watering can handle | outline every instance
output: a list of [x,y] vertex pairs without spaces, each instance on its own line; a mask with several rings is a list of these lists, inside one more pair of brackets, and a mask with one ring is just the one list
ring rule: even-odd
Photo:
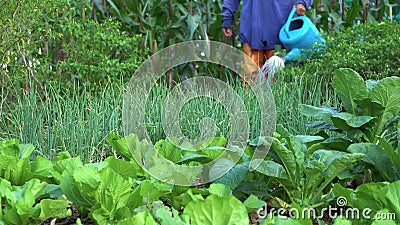
[[297,10],[297,8],[296,7],[292,9],[288,17],[287,21],[284,26],[285,26],[284,29],[285,32],[288,38],[289,38],[289,30],[290,22]]

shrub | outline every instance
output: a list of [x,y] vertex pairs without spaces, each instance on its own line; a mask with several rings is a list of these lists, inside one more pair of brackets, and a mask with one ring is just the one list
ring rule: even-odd
[[[100,23],[91,19],[79,20],[72,20],[66,18],[53,25],[54,30],[49,35],[56,38],[50,42],[59,46],[56,58],[53,62],[54,66],[50,74],[49,78],[58,80],[77,81],[91,87],[90,89],[96,90],[98,85],[104,84],[114,80],[120,80],[122,77],[128,79],[145,59],[145,55],[140,48],[142,38],[138,35],[131,36],[127,33],[121,31],[121,23],[114,21],[110,19],[104,20]],[[56,37],[63,37],[59,39]]]
[[4,32],[0,37],[1,81],[2,95],[8,91],[12,92],[11,96],[18,95],[18,91],[23,88],[27,91],[34,86],[44,87],[46,83],[61,83],[66,89],[76,82],[84,85],[86,90],[96,90],[99,85],[114,80],[119,80],[123,77],[130,77],[145,58],[146,53],[141,50],[141,36],[124,32],[122,23],[110,19],[106,19],[99,22],[90,18],[86,15],[90,8],[89,2],[80,4],[65,0],[59,1],[54,0],[43,2],[36,0],[27,0],[25,1],[6,2],[2,5],[4,9],[0,14],[5,22],[0,25]]
[[320,57],[308,60],[303,68],[307,74],[313,74],[323,76],[332,77],[335,70],[341,68],[350,68],[356,71],[365,79],[380,79],[389,76],[400,76],[400,58],[397,56],[400,51],[399,38],[400,28],[400,24],[396,22],[386,22],[384,23],[376,23],[360,24],[350,28],[343,29],[337,32],[330,34],[326,39],[328,48],[327,53]]

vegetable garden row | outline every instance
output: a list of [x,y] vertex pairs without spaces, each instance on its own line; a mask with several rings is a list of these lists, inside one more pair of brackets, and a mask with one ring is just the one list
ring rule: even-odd
[[[237,38],[225,39],[221,31],[221,1],[111,0],[104,1],[36,0],[0,1],[0,95],[0,224],[9,225],[95,224],[228,225],[254,225],[279,224],[391,225],[400,224],[400,69],[400,24],[394,20],[399,16],[397,0],[373,1],[316,1],[307,13],[326,39],[327,53],[313,57],[301,63],[287,63],[271,87],[276,107],[276,131],[272,137],[260,137],[260,106],[250,90],[242,85],[239,78],[227,68],[200,62],[183,64],[171,70],[155,84],[144,107],[146,128],[152,143],[139,139],[137,134],[124,134],[122,119],[125,85],[144,60],[161,48],[184,41],[208,39],[228,43],[240,48]],[[204,117],[215,122],[215,135],[196,144],[196,150],[178,147],[164,132],[161,115],[163,104],[173,85],[196,76],[212,76],[228,83],[242,100],[249,116],[249,138],[244,149],[229,145],[231,124],[229,114],[222,104],[210,98],[194,98],[182,107],[178,121],[183,134],[190,139],[198,139]],[[196,177],[188,187],[161,181],[149,174],[161,174],[168,178],[172,172],[171,163],[194,173],[177,175]],[[267,156],[258,162],[258,168],[251,167],[256,148],[270,146]],[[239,161],[220,157],[225,151],[237,156]],[[214,161],[213,166],[207,170],[193,170]],[[161,156],[169,160],[166,165],[156,160]],[[277,48],[276,55],[285,55],[285,50]],[[237,30],[239,24],[234,24],[233,31]],[[390,12],[394,21],[389,21]]]
[[[2,212],[0,220],[3,224],[39,224],[52,219],[56,221],[71,216],[71,204],[80,212],[75,224],[81,224],[89,218],[97,224],[253,224],[309,224],[318,220],[320,224],[331,224],[331,220],[321,219],[309,211],[304,218],[290,219],[306,209],[314,209],[321,213],[320,209],[331,205],[370,210],[366,218],[342,218],[337,211],[334,224],[382,224],[398,224],[400,212],[400,181],[400,126],[398,122],[400,110],[400,77],[390,77],[377,81],[369,80],[365,82],[357,73],[349,69],[340,69],[335,72],[332,84],[346,111],[324,106],[301,105],[301,112],[316,120],[308,124],[319,132],[314,135],[293,135],[279,124],[273,138],[257,138],[249,142],[238,163],[227,173],[210,184],[197,184],[187,187],[164,183],[152,178],[134,158],[131,153],[151,158],[151,145],[138,139],[134,134],[121,138],[111,132],[107,138],[114,155],[96,163],[82,163],[81,157],[73,157],[67,152],[60,152],[51,160],[41,156],[31,157],[35,148],[30,144],[21,144],[16,140],[1,141],[0,145]],[[226,165],[226,159],[218,161],[220,155],[225,149],[228,140],[222,136],[213,138],[210,144],[196,152],[181,149],[172,144],[168,139],[158,141],[154,146],[161,155],[177,164],[190,167],[217,160],[211,171],[215,173]],[[254,148],[267,143],[272,144],[268,156],[255,171],[248,171]],[[266,206],[280,209],[278,214],[261,214]],[[393,215],[382,220],[376,219],[375,215]],[[347,205],[340,205],[337,198],[345,198]],[[349,188],[348,181],[356,183],[356,190]],[[150,170],[167,169],[155,164]]]

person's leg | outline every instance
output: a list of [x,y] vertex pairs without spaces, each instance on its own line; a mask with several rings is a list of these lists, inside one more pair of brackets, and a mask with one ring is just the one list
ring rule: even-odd
[[[265,52],[265,56],[267,60],[271,57],[274,56],[274,50],[270,49],[271,50],[266,50]],[[261,64],[260,68],[262,66]]]
[[258,72],[258,66],[253,59],[253,52],[249,44],[245,43],[244,45],[243,43],[243,53],[244,51],[243,59],[243,67],[244,73],[242,78],[241,78],[243,87],[244,86],[251,85],[252,83],[253,76]]
[[260,50],[252,49],[252,57],[251,57],[252,59],[258,66],[260,68],[263,66],[266,61],[266,53],[265,55],[266,51],[264,50]]
[[[253,82],[254,82],[258,75],[259,68],[263,66],[266,61],[266,57],[270,57],[271,52],[269,51],[253,49],[247,44],[243,44],[243,53],[249,57],[244,56],[244,81],[248,81],[251,86]],[[272,50],[272,54],[271,57],[273,55],[273,51]]]

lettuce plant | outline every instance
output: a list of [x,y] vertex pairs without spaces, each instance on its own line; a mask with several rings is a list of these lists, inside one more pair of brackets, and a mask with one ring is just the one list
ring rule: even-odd
[[[48,184],[37,179],[32,179],[21,186],[13,186],[9,181],[0,178],[0,187],[2,211],[0,214],[0,224],[17,225],[38,225],[50,218],[64,218],[72,214],[70,209],[68,209],[69,203],[65,198],[59,197],[61,195],[53,196],[54,185]],[[53,197],[55,198],[48,198]]]
[[[300,212],[302,208],[316,208],[327,205],[332,199],[332,185],[339,176],[358,163],[364,156],[364,154],[358,153],[349,153],[328,149],[324,149],[320,148],[320,143],[325,139],[320,136],[295,136],[291,134],[281,126],[277,126],[277,131],[282,136],[281,141],[273,137],[270,153],[272,160],[264,160],[256,170],[273,178],[278,182],[285,192],[289,199],[287,203],[279,203],[280,207],[298,208]],[[312,224],[311,219],[305,219],[301,224]],[[278,201],[282,201],[276,198]]]
[[24,184],[28,181],[34,178],[39,179],[48,183],[55,183],[55,181],[50,173],[53,166],[51,161],[47,159],[40,156],[36,156],[34,160],[31,161],[32,154],[35,149],[33,145],[29,144],[20,144],[18,140],[13,139],[11,140],[7,140],[0,142],[0,178],[3,178],[11,182],[12,185],[20,186]]
[[203,199],[197,199],[190,202],[184,209],[182,216],[183,218],[187,218],[189,224],[195,225],[208,224],[227,224],[236,225],[249,224],[249,219],[247,214],[247,210],[245,206],[242,202],[232,195],[232,191],[226,186],[222,184],[212,184],[209,189],[210,194],[207,198]]
[[[351,220],[351,224],[355,225],[368,224],[376,225],[383,224],[399,224],[400,222],[399,214],[400,216],[400,180],[392,183],[386,182],[374,182],[365,184],[358,186],[355,190],[343,187],[339,184],[335,184],[333,188],[335,196],[346,197],[346,206],[359,210],[360,219],[352,218],[347,218]],[[377,213],[385,217],[376,217]],[[362,211],[367,212],[363,216]]]
[[392,181],[399,179],[400,166],[399,141],[398,135],[399,131],[398,122],[400,118],[400,78],[396,77],[388,77],[378,81],[374,81],[370,80],[364,81],[363,78],[354,71],[350,69],[340,69],[335,71],[332,86],[340,98],[344,109],[336,109],[325,107],[318,107],[306,105],[301,105],[301,111],[303,115],[317,119],[317,121],[310,123],[309,126],[318,130],[321,135],[328,137],[327,131],[336,133],[325,141],[321,143],[321,147],[327,147],[336,149],[342,151],[348,151],[352,153],[362,153],[367,156],[363,159],[367,164],[371,164],[384,180]]
[[[153,201],[157,200],[162,196],[172,191],[174,185],[165,184],[158,181],[142,175],[142,171],[134,160],[130,161],[121,160],[113,156],[109,157],[103,162],[87,164],[82,164],[80,157],[70,158],[68,154],[63,153],[62,155],[54,160],[54,169],[52,173],[59,181],[60,188],[67,199],[75,204],[81,215],[91,217],[98,225],[115,224],[135,224],[144,221],[143,224],[153,224],[152,217],[138,212],[142,210],[147,210]],[[113,144],[124,144],[122,143],[114,142]]]

